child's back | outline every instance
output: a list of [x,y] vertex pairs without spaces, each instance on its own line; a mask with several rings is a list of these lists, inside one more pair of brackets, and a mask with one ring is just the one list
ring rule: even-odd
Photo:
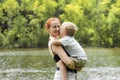
[[75,39],[74,37],[67,36],[61,39],[60,40],[65,49],[71,57],[75,57],[80,58],[86,60],[87,60],[87,57],[85,52],[81,46]]

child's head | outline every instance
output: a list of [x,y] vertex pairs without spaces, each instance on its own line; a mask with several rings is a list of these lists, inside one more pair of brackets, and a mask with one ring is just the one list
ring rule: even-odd
[[73,37],[74,36],[76,31],[77,31],[77,28],[75,24],[71,22],[65,22],[61,25],[61,34],[63,34],[63,32],[62,31],[65,30],[65,35]]

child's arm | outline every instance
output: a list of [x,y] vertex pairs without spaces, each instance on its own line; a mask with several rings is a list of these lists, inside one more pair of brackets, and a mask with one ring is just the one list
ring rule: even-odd
[[61,46],[62,44],[60,40],[54,40],[53,39],[52,44],[57,46]]
[[67,80],[67,72],[65,64],[61,61],[63,60],[59,60],[58,64],[59,66],[62,77],[62,80]]

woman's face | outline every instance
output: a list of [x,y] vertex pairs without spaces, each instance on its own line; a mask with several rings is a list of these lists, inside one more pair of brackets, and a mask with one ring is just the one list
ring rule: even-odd
[[59,23],[56,19],[56,21],[52,21],[51,25],[50,26],[49,31],[50,35],[54,36],[55,37],[59,36],[60,28],[60,21]]

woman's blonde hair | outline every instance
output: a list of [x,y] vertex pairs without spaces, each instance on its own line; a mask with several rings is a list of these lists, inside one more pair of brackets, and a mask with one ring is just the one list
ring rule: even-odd
[[66,30],[66,35],[70,36],[74,36],[77,30],[77,28],[75,24],[71,22],[65,22],[60,26]]

